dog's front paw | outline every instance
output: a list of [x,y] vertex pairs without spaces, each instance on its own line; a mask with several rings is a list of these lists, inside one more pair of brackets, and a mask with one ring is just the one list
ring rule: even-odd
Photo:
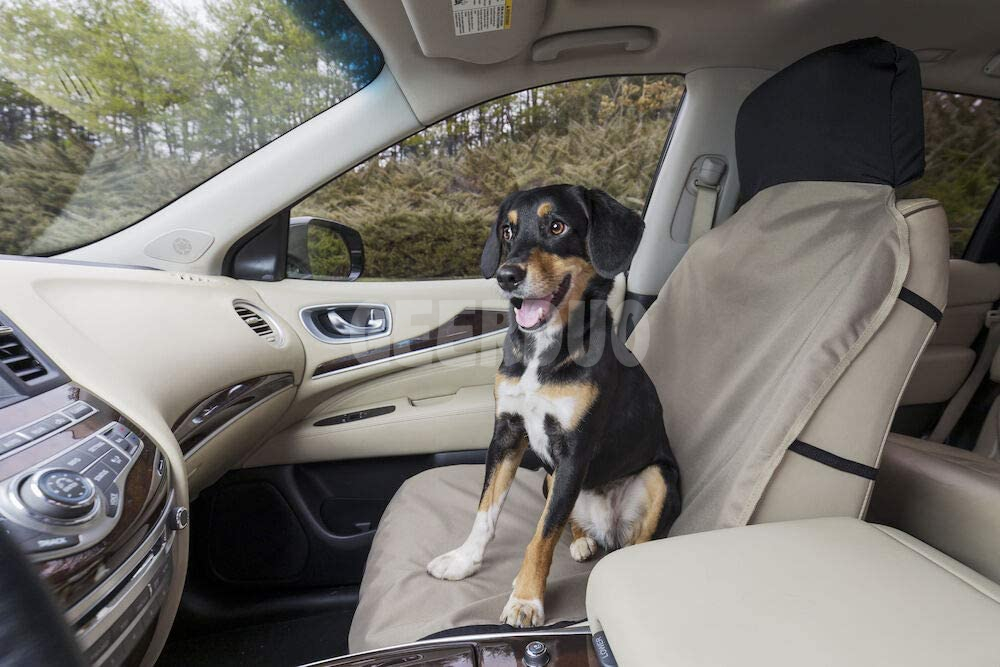
[[460,547],[435,558],[427,565],[427,572],[436,578],[446,580],[460,580],[475,574],[482,563],[476,561]]
[[570,546],[570,553],[572,558],[578,562],[584,562],[592,558],[597,552],[597,545],[595,540],[588,536],[584,536],[574,540]]
[[519,628],[537,627],[544,624],[544,611],[542,602],[538,599],[525,599],[517,598],[512,593],[501,614],[500,622]]

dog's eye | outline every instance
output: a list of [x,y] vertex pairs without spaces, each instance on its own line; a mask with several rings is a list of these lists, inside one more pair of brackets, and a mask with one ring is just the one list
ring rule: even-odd
[[563,234],[567,228],[566,224],[558,220],[553,220],[549,226],[549,230],[551,234],[557,236]]
[[513,230],[511,226],[505,225],[502,229],[502,236],[505,241],[510,241],[513,236]]

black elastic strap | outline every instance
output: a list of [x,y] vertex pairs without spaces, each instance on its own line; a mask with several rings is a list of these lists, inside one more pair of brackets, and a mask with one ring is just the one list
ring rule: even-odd
[[800,455],[843,472],[859,476],[871,480],[875,480],[878,469],[847,459],[799,440],[795,440],[789,447],[790,450]]
[[943,312],[927,300],[916,293],[904,287],[902,287],[898,296],[900,300],[910,305],[929,317],[936,323],[940,323],[943,316]]

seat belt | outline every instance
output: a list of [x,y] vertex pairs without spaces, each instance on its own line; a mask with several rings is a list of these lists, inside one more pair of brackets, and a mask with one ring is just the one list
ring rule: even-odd
[[694,205],[688,243],[693,243],[712,228],[714,222],[721,181],[726,167],[725,162],[720,159],[712,157],[706,157],[702,162],[698,175],[695,180],[696,198]]
[[985,325],[988,330],[987,337],[980,354],[968,377],[947,405],[929,438],[932,441],[944,443],[955,427],[960,417],[964,413],[976,391],[989,371],[994,357],[1000,345],[1000,310],[993,310],[986,312]]

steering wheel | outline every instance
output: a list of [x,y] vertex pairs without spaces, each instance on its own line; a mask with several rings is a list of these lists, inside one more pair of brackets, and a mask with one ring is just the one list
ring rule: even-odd
[[51,665],[83,666],[85,663],[68,626],[37,573],[0,525],[0,667]]

